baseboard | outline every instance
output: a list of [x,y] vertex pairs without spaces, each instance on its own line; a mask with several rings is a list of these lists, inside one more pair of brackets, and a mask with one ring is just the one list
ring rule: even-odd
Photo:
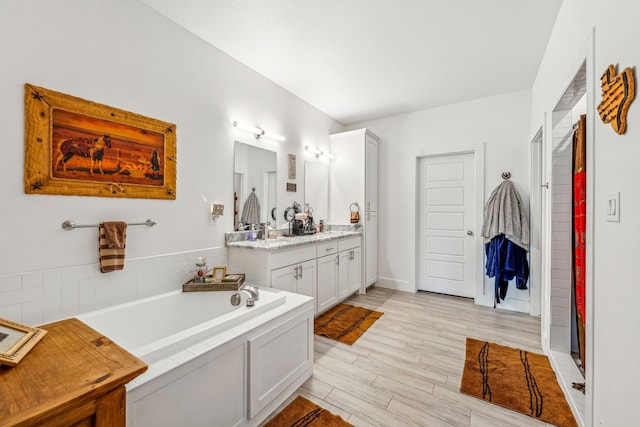
[[407,292],[415,293],[416,291],[415,286],[407,281],[403,281],[395,279],[384,277],[379,277],[375,285],[382,288],[390,289]]
[[558,382],[573,413],[579,427],[585,427],[585,395],[572,387],[572,382],[584,382],[585,380],[570,354],[557,351],[551,350],[548,355],[549,360],[556,375]]

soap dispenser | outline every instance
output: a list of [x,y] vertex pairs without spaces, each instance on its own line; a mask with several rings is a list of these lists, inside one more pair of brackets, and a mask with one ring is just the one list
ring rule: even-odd
[[252,224],[249,233],[249,241],[256,241],[257,235],[255,224]]

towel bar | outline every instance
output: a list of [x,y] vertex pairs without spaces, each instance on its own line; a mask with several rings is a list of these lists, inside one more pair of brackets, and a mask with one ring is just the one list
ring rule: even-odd
[[[72,221],[64,221],[62,224],[62,228],[66,230],[72,230],[76,228],[96,228],[100,226],[97,224],[93,224],[79,225]],[[126,223],[130,226],[145,225],[149,227],[152,227],[156,225],[155,221],[148,218],[145,222],[135,223]]]

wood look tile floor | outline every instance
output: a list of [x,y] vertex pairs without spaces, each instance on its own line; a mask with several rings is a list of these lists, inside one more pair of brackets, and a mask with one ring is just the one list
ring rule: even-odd
[[464,361],[466,336],[542,353],[540,341],[540,319],[525,314],[509,312],[475,305],[471,299],[421,292],[414,294],[373,287],[369,288],[366,295],[354,295],[345,302],[384,312],[383,316],[351,346],[315,335],[315,359],[313,376],[301,387],[274,414],[278,412],[299,394],[357,426],[401,427],[406,426],[471,426],[475,427],[516,426],[551,426],[546,423],[460,393],[459,389]]

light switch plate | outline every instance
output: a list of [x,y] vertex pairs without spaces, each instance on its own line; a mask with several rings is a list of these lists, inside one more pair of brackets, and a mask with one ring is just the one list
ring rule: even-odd
[[606,216],[606,220],[610,222],[620,222],[620,192],[616,192],[608,194],[607,199]]

